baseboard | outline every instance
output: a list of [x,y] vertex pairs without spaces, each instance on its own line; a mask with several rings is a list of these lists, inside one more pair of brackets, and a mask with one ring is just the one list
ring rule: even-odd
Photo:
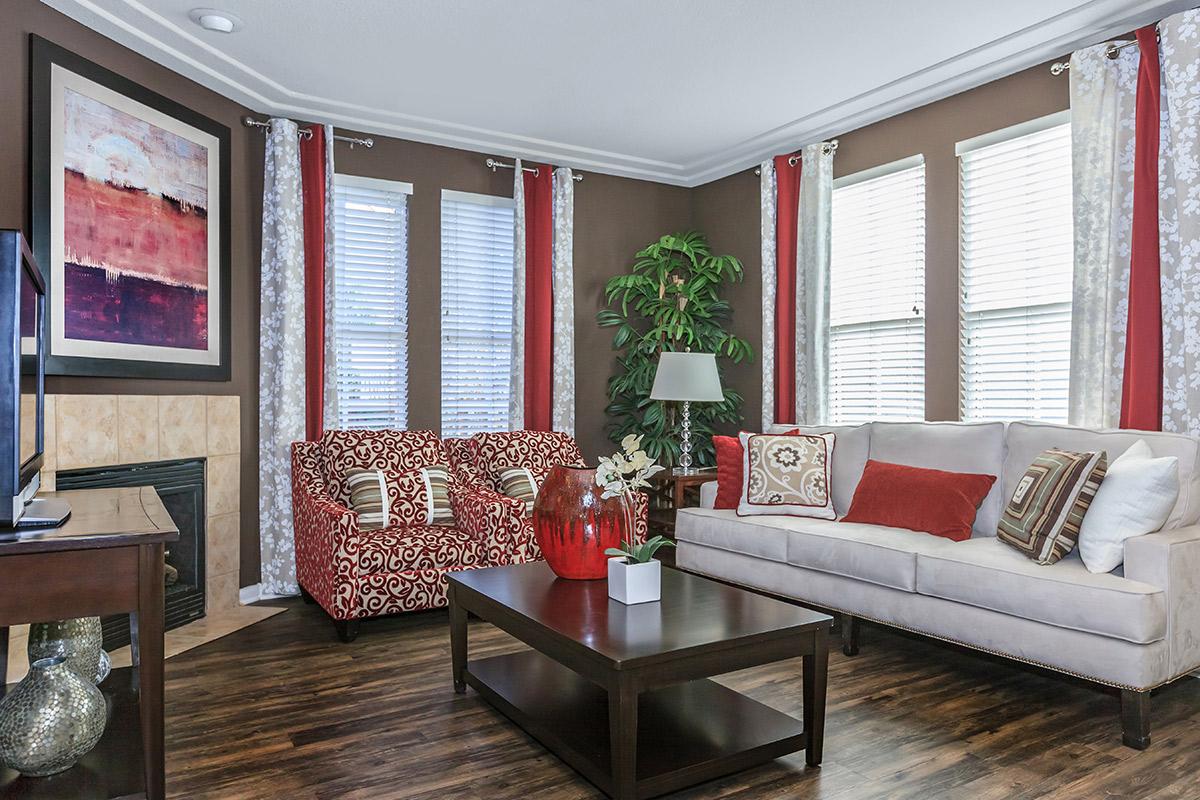
[[250,605],[262,599],[261,583],[257,583],[252,585],[239,588],[239,601],[241,605]]

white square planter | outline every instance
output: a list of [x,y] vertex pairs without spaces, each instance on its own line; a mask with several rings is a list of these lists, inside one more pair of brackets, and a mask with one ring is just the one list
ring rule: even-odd
[[624,557],[613,557],[608,560],[608,593],[611,598],[625,604],[634,604],[658,601],[661,599],[661,562],[653,559],[649,562],[628,564]]

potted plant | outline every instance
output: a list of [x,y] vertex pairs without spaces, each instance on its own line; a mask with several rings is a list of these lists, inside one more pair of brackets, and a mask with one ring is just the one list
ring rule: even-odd
[[639,546],[623,541],[621,548],[609,548],[604,552],[611,557],[608,562],[608,589],[610,597],[625,604],[636,604],[661,600],[661,563],[652,557],[663,546],[675,546],[673,542],[659,534]]

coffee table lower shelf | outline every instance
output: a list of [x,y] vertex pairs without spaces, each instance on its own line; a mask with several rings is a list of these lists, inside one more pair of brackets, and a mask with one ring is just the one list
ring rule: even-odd
[[[806,748],[807,739],[801,721],[706,678],[646,691],[639,695],[638,714],[637,798],[649,798],[748,768]],[[604,792],[612,794],[607,691],[538,652],[532,650],[468,662],[464,681],[506,716]]]

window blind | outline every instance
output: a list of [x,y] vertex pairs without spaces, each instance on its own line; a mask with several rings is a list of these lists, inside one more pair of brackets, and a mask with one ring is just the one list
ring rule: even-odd
[[461,437],[487,431],[508,430],[513,312],[514,207],[512,199],[443,190],[441,204],[441,430],[443,437]]
[[408,338],[407,287],[407,197],[412,187],[404,183],[342,175],[334,175],[334,306],[335,368],[337,396],[337,422],[338,428],[403,429],[407,426]]
[[1059,422],[1067,420],[1068,404],[1073,256],[1073,229],[1070,125],[1057,114],[1041,126],[1024,126],[1015,136],[969,148],[960,146],[960,416],[965,420],[1025,418]]
[[828,411],[830,423],[843,424],[873,420],[920,420],[925,418],[924,395],[925,324],[923,316],[925,285],[925,180],[923,158],[917,157],[836,181],[832,194]]

